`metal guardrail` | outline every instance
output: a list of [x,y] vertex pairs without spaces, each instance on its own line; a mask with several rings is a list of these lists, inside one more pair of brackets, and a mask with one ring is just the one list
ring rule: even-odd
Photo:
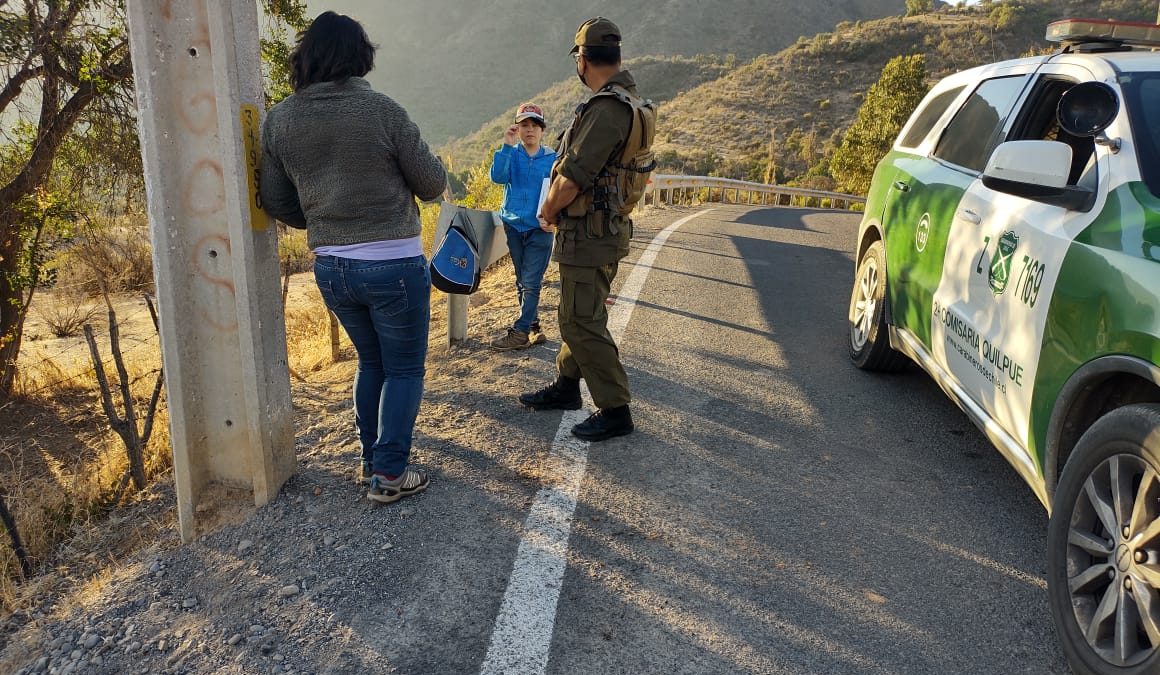
[[841,210],[850,210],[857,204],[865,205],[866,197],[848,194],[706,176],[692,176],[656,174],[652,176],[649,188],[639,206],[687,203],[700,196],[701,191],[708,190],[702,201],[728,201],[729,192],[733,193],[732,203],[740,204],[822,208]]
[[[865,205],[865,197],[839,193],[704,176],[654,175],[651,179],[649,188],[637,208],[654,205],[691,203],[696,198],[706,201],[728,202],[728,192],[733,191],[732,203],[740,204],[851,210],[855,204]],[[468,301],[465,295],[448,294],[448,325],[447,336],[449,345],[466,338]],[[486,268],[507,254],[506,239],[496,235],[482,258]],[[447,228],[450,219],[442,214],[434,241],[438,242]],[[494,219],[497,229],[502,227],[497,215]],[[700,196],[701,190],[709,190],[703,200]],[[712,199],[716,190],[717,199]]]

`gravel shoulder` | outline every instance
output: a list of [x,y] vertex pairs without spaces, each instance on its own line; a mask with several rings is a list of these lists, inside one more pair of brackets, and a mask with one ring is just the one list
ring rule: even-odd
[[[172,479],[166,479],[96,528],[134,528],[145,544],[110,563],[91,559],[81,542],[100,540],[102,532],[78,534],[77,547],[65,547],[57,571],[31,583],[28,606],[8,618],[0,655],[0,672],[30,673],[221,673],[472,672],[485,652],[527,510],[536,491],[548,480],[547,459],[559,415],[537,415],[519,406],[514,397],[553,378],[558,338],[554,319],[559,296],[558,269],[551,265],[540,302],[548,343],[515,353],[495,353],[485,345],[514,319],[516,300],[510,263],[501,263],[486,276],[480,291],[471,298],[468,341],[446,347],[445,297],[435,297],[426,389],[411,460],[432,472],[432,486],[425,494],[383,507],[369,502],[353,478],[358,452],[349,400],[355,362],[344,337],[346,359],[306,374],[293,382],[299,468],[271,505],[255,510],[248,506],[249,494],[220,490],[199,518],[212,526],[194,542],[182,547],[177,536]],[[636,240],[646,242],[673,218],[671,210],[647,214],[637,221]]]

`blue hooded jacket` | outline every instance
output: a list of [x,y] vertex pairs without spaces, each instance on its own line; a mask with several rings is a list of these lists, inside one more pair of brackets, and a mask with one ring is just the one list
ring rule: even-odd
[[529,157],[521,143],[514,146],[503,144],[495,154],[490,169],[490,179],[495,183],[505,186],[503,201],[500,212],[501,219],[508,225],[521,232],[539,229],[537,212],[543,180],[549,177],[556,155],[555,151],[541,146],[534,156]]

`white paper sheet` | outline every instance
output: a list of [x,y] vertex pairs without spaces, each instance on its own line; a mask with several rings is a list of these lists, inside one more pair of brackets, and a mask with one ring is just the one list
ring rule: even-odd
[[537,216],[540,215],[541,208],[546,200],[549,190],[550,182],[550,178],[546,177],[543,180],[537,207]]

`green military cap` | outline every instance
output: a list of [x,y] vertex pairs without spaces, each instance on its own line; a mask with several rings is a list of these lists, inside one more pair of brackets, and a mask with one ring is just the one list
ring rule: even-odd
[[608,19],[599,16],[588,20],[581,24],[576,33],[573,47],[570,53],[576,54],[583,47],[603,46],[610,47],[621,47],[621,33],[618,27]]

